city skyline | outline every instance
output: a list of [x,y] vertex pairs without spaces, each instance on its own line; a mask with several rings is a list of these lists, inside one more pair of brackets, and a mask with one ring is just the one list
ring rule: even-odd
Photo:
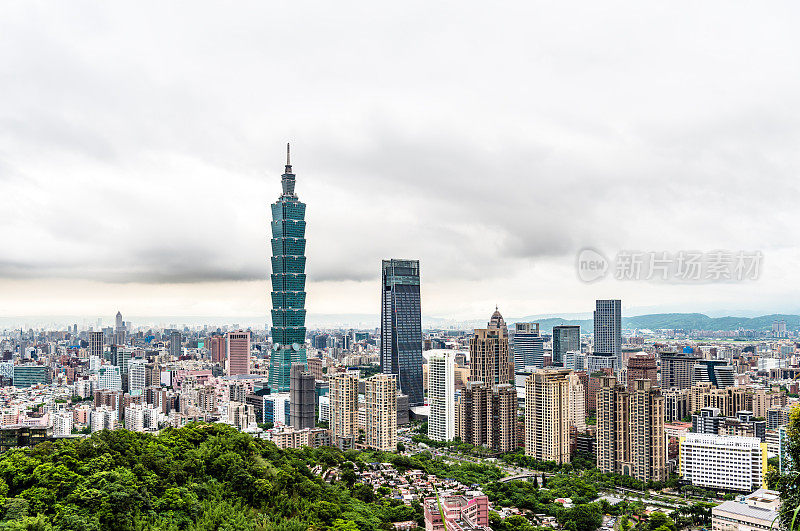
[[[457,319],[478,318],[497,302],[508,316],[584,312],[592,300],[617,297],[641,312],[800,313],[794,210],[797,120],[798,78],[780,57],[798,45],[795,33],[774,28],[795,18],[797,5],[783,4],[783,16],[713,2],[702,5],[691,24],[677,11],[651,7],[593,6],[576,10],[557,5],[513,8],[518,16],[502,16],[503,30],[468,10],[455,20],[445,8],[425,8],[425,25],[408,13],[376,14],[353,35],[342,35],[333,6],[310,16],[291,5],[279,15],[233,9],[213,16],[239,29],[222,29],[211,45],[202,29],[212,15],[201,4],[190,14],[163,11],[155,18],[117,6],[97,6],[106,46],[96,46],[78,10],[44,12],[28,4],[7,8],[2,22],[0,64],[11,74],[1,112],[5,150],[0,163],[0,194],[14,198],[1,221],[0,316],[104,315],[122,308],[126,315],[260,316],[264,304],[266,198],[274,197],[279,173],[272,170],[286,140],[292,141],[304,161],[304,198],[309,205],[309,313],[378,313],[376,264],[385,256],[411,257],[423,262],[423,314]],[[574,257],[586,246],[612,256],[623,250],[678,252],[685,249],[763,252],[765,267],[756,281],[697,285],[606,279],[589,285],[576,278]],[[727,14],[725,30],[708,36],[703,19],[715,20],[721,5]],[[179,43],[169,49],[141,38],[144,30]],[[393,46],[399,36],[428,44],[420,49]],[[489,37],[475,50],[472,36],[488,32]],[[492,72],[505,72],[501,82],[488,82]],[[220,53],[197,53],[209,44]],[[24,64],[13,52],[26,49]]]

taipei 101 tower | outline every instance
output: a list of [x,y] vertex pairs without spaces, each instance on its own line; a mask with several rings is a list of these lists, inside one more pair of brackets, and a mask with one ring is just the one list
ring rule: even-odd
[[287,144],[287,157],[285,172],[282,176],[282,193],[278,200],[271,205],[272,216],[271,227],[272,234],[271,243],[272,326],[271,331],[273,344],[270,361],[269,376],[269,388],[274,392],[289,391],[291,366],[293,362],[306,364],[305,289],[305,244],[305,204],[299,201],[295,192],[295,178],[290,161],[289,144]]

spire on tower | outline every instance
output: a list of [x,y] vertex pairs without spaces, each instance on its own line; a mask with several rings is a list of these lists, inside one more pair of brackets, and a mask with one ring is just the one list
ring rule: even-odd
[[290,154],[290,145],[291,144],[287,143],[287,157],[286,161],[285,172],[286,174],[290,174],[292,173],[291,169]]

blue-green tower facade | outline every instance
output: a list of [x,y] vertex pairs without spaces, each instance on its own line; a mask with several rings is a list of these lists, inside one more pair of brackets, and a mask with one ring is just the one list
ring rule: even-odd
[[291,366],[295,362],[306,363],[305,290],[306,275],[305,270],[305,226],[305,204],[299,201],[295,192],[295,175],[292,171],[289,154],[289,146],[287,143],[287,160],[282,180],[282,196],[272,205],[271,240],[272,255],[271,260],[272,309],[271,314],[272,323],[271,332],[273,344],[270,361],[269,386],[273,392],[289,391]]

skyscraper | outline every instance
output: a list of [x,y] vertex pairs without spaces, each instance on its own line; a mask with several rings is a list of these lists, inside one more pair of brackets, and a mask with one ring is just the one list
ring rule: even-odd
[[[89,334],[89,352],[90,356],[96,356],[99,358],[103,358],[104,350],[104,346],[103,335],[102,331],[90,331]],[[20,354],[22,358],[22,351]]]
[[605,356],[614,358],[615,369],[618,370],[622,367],[621,350],[621,300],[596,300],[596,309],[594,313],[594,347],[593,351],[595,356]]
[[240,330],[235,332],[228,332],[226,335],[228,369],[228,376],[232,376],[242,374],[249,374],[250,348],[250,332]]
[[224,363],[226,355],[226,351],[225,338],[222,336],[212,336],[209,341],[209,346],[211,353],[211,359],[212,363]]
[[499,384],[507,383],[513,379],[509,358],[508,333],[506,325],[497,308],[490,320],[486,329],[475,329],[473,335],[470,339],[470,359],[469,363],[470,375],[470,381],[482,381],[489,387]]
[[641,481],[664,481],[667,475],[664,424],[664,400],[659,388],[652,386],[651,380],[641,379],[634,381],[632,386],[627,388],[618,383],[614,376],[603,376],[597,398],[597,466],[602,472],[629,475]]
[[409,396],[409,406],[424,405],[422,373],[422,341],[419,260],[408,260],[392,259],[382,261],[381,369],[382,373],[399,375],[400,392]]
[[568,325],[558,325],[553,327],[552,332],[552,360],[554,365],[562,366],[567,352],[580,352],[581,348],[580,339],[580,326]]
[[291,368],[290,383],[290,423],[295,429],[315,428],[315,380],[314,375],[307,371],[304,363],[294,363]]
[[272,324],[271,332],[273,344],[270,360],[269,385],[273,391],[288,391],[290,387],[290,372],[292,363],[306,363],[305,288],[306,241],[305,236],[305,204],[299,201],[295,192],[295,175],[292,171],[289,154],[289,147],[287,143],[287,157],[285,172],[282,176],[282,194],[278,200],[271,205],[272,215],[271,232],[272,256],[271,260],[272,308],[271,314]]
[[366,446],[381,451],[394,452],[397,448],[397,389],[396,376],[389,374],[377,374],[365,380],[365,438]]
[[515,329],[512,344],[514,356],[514,362],[515,370],[524,370],[529,367],[543,368],[544,358],[544,350],[543,339],[540,334],[539,329],[539,323],[531,322],[524,323],[519,322],[515,324]]
[[660,353],[661,364],[661,387],[665,390],[674,389],[688,389],[692,387],[693,367],[701,358],[692,355],[673,353]]
[[430,354],[428,361],[428,398],[430,406],[430,412],[428,426],[428,436],[432,439],[438,441],[449,441],[455,438],[455,368],[453,352],[441,351]]
[[565,369],[536,370],[525,382],[526,393],[525,398],[525,454],[544,461],[555,461],[561,464],[571,462],[569,419],[569,376],[572,371]]
[[121,345],[126,343],[127,330],[120,311],[118,311],[116,315],[115,324],[116,324],[115,333],[115,344]]
[[358,433],[358,377],[350,373],[337,373],[330,376],[329,383],[330,407],[330,427],[332,431],[332,443],[341,449],[349,449],[354,447],[356,437]]
[[176,330],[171,332],[170,339],[170,345],[169,349],[171,357],[175,359],[179,358],[182,354],[182,337],[180,333]]

